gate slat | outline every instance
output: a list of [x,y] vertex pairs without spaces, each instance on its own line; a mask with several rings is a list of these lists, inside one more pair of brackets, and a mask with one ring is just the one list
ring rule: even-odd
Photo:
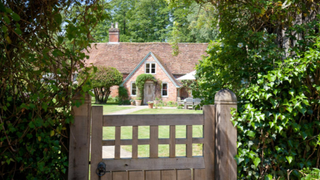
[[176,170],[162,170],[161,173],[161,180],[176,180]]
[[204,136],[205,142],[203,146],[204,149],[204,153],[203,154],[205,158],[206,175],[206,179],[214,179],[214,163],[213,163],[215,159],[214,160],[215,152],[215,122],[213,121],[215,116],[216,109],[214,105],[205,105],[204,107],[203,105],[204,115]]
[[161,176],[160,171],[146,171],[146,180],[161,180]]
[[151,126],[150,127],[150,158],[157,158],[158,156],[158,126],[153,125]]
[[187,139],[186,152],[187,157],[190,158],[192,157],[192,125],[187,125],[186,132],[187,136],[186,134]]
[[96,174],[97,164],[102,161],[102,125],[103,107],[101,106],[95,106],[93,107],[92,108],[92,128],[91,151],[91,180],[98,180],[98,176]]
[[175,125],[170,125],[170,141],[169,146],[170,150],[169,151],[169,157],[171,158],[175,157],[175,148],[176,142],[175,135],[176,137],[175,132]]
[[191,180],[191,170],[177,170],[177,180]]
[[106,164],[106,170],[109,171],[140,170],[153,170],[174,169],[182,169],[195,168],[202,169],[200,168],[205,168],[205,164],[204,163],[205,161],[203,157],[193,157],[191,158],[152,158],[130,159],[121,159],[117,160],[113,159],[103,159],[103,162],[107,163]]
[[[101,180],[112,180],[112,172],[107,172],[106,174],[101,177]],[[96,174],[96,176],[97,176],[97,175]],[[98,177],[98,179],[99,179],[99,178]]]
[[138,126],[133,126],[132,129],[132,158],[134,159],[138,158]]
[[205,169],[194,169],[194,180],[205,180],[206,178],[206,173]]
[[116,126],[115,129],[115,153],[114,151],[115,155],[115,159],[120,159],[120,149],[121,133],[121,126]]
[[143,180],[144,178],[144,172],[142,171],[129,171],[129,180]]
[[103,126],[142,126],[147,125],[145,126],[152,125],[203,125],[203,114],[156,114],[152,115],[148,114],[138,115],[140,114],[134,115],[104,115],[103,124]]
[[113,178],[112,176],[113,179],[111,180],[128,180],[128,176],[127,172],[113,172],[112,174]]

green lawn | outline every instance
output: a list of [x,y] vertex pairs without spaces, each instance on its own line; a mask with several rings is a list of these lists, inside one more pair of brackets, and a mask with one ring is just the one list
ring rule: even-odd
[[128,109],[135,108],[133,107],[125,107],[120,105],[114,104],[92,104],[92,106],[103,106],[103,114],[107,114],[112,113],[114,112],[123,110]]
[[[115,127],[104,127],[103,130],[103,139],[106,140],[114,140],[115,138]],[[150,134],[150,127],[148,126],[139,126],[138,129],[138,138],[141,139],[149,139],[150,137],[149,132]],[[121,128],[121,139],[132,139],[132,126],[124,126],[122,127]],[[138,157],[149,157],[149,145],[138,145]],[[186,126],[180,125],[176,127],[176,138],[186,138]],[[193,137],[203,138],[203,129],[201,125],[193,125]],[[159,138],[169,138],[169,126],[159,126]],[[159,157],[169,157],[169,145],[159,145]],[[186,145],[176,145],[176,156],[186,156]],[[193,156],[202,156],[202,145],[200,144],[193,144]],[[131,152],[132,150],[132,146],[122,146],[121,148],[125,149],[127,151]]]
[[130,114],[202,114],[203,112],[203,110],[195,110],[179,109],[152,109],[146,108],[148,109],[144,109],[137,111],[136,111]]

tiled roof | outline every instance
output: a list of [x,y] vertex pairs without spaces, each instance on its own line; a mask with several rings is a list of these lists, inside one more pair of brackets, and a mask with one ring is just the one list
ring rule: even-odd
[[202,55],[206,55],[205,51],[208,45],[207,43],[179,43],[179,56],[172,56],[172,49],[170,43],[121,43],[123,42],[117,44],[101,43],[92,44],[92,49],[88,49],[90,53],[85,53],[91,57],[86,60],[86,64],[93,64],[97,66],[101,65],[114,67],[118,69],[121,73],[130,73],[146,55],[150,52],[157,55],[157,58],[161,60],[164,65],[169,69],[172,74],[185,74],[193,71],[195,66],[201,58]]

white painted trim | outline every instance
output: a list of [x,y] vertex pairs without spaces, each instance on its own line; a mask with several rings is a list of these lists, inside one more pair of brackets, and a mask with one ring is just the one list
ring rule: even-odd
[[137,95],[137,84],[136,87],[136,94],[134,96],[132,93],[133,88],[132,90],[132,84],[135,83],[136,84],[135,80],[134,82],[131,82],[130,85],[130,96],[132,97],[136,97]]
[[[144,64],[145,68],[145,74],[156,74],[156,67],[157,63],[155,62],[147,62],[149,61],[145,62],[145,66]],[[155,64],[155,73],[152,73],[152,64]],[[147,73],[146,71],[147,67],[146,69],[147,64],[149,64],[149,69],[150,73]]]
[[[161,97],[165,97],[169,97],[169,83],[165,82],[162,82],[161,89]],[[163,94],[163,84],[167,84],[167,95],[165,96]]]

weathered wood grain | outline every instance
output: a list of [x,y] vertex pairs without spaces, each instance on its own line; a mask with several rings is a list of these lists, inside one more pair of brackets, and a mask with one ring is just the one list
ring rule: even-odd
[[170,125],[170,135],[169,139],[170,137],[169,142],[169,157],[171,158],[175,157],[175,151],[176,141],[175,136],[176,132],[175,134],[175,129],[176,129],[174,125]]
[[191,170],[189,169],[187,170],[177,170],[177,180],[191,180],[192,178],[191,174]]
[[175,180],[177,179],[176,176],[177,178],[176,171],[177,170],[162,170],[161,173],[161,180]]
[[144,172],[142,171],[129,171],[129,180],[144,180]]
[[120,159],[120,149],[121,133],[121,126],[116,126],[115,129],[115,153],[114,151],[115,155],[115,159]]
[[192,156],[192,125],[187,125],[186,132],[187,141],[186,148],[186,156],[189,158],[193,157]]
[[91,142],[91,180],[98,180],[99,178],[97,174],[95,173],[97,168],[98,163],[102,161],[102,123],[103,107],[101,106],[95,106],[93,107],[92,108],[92,128],[91,137],[92,135]]
[[157,158],[158,156],[158,126],[154,125],[153,125],[151,126],[150,127],[150,158]]
[[128,180],[128,172],[113,172],[112,175],[112,180]]
[[215,175],[215,179],[220,180],[230,180],[237,179],[237,165],[234,157],[237,153],[237,146],[236,142],[237,138],[237,132],[231,121],[231,108],[237,108],[237,99],[234,93],[226,89],[224,89],[215,94],[216,118],[216,152],[215,150],[216,156]]
[[146,180],[161,180],[161,172],[159,171],[148,171],[144,172],[146,173]]
[[[88,179],[89,173],[88,174],[89,164],[89,156],[90,140],[89,142],[90,134],[90,130],[91,108],[91,103],[89,94],[85,94],[85,103],[79,107],[72,107],[72,113],[74,116],[74,122],[70,126],[69,154],[69,158],[68,177],[69,180],[78,179]],[[75,100],[81,100],[82,96],[78,95]]]
[[138,159],[121,159],[117,160],[113,159],[103,159],[102,161],[106,163],[106,167],[107,171],[111,171],[130,170],[153,170],[174,169],[182,169],[195,168],[202,169],[200,168],[205,168],[204,159],[203,157],[195,157],[191,158],[158,158],[142,159],[144,158]]
[[204,107],[203,105],[204,115],[204,136],[205,140],[204,145],[204,155],[206,171],[206,179],[209,180],[214,179],[214,175],[215,173],[214,169],[215,151],[215,117],[215,106],[213,105],[205,105]]
[[203,180],[207,179],[206,176],[206,170],[204,169],[194,169],[194,174],[193,172],[194,176],[194,180]]
[[104,115],[103,124],[103,126],[133,126],[152,125],[203,125],[203,115],[201,114],[156,114],[152,115],[148,114],[145,114],[141,115]]
[[[132,139],[132,158],[134,159],[138,158],[138,126],[133,126]],[[122,141],[120,143],[122,146]],[[129,145],[131,145],[130,143]]]

